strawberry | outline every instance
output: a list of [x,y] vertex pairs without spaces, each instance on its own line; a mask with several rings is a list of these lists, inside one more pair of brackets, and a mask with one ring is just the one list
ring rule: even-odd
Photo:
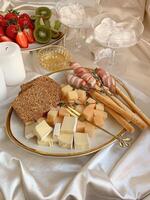
[[0,26],[1,26],[4,19],[3,15],[0,15]]
[[20,19],[21,18],[31,20],[30,16],[26,13],[24,13],[20,15],[19,18]]
[[7,28],[8,24],[7,20],[5,19],[3,19],[2,23],[1,21],[1,25],[5,30]]
[[18,18],[18,12],[15,10],[9,10],[7,14],[5,15],[5,19],[8,20],[16,20],[17,22]]
[[19,18],[18,23],[20,25],[21,29],[23,29],[27,27],[31,29],[34,29],[33,25],[30,19],[24,18]]
[[11,39],[4,35],[2,36],[0,36],[0,42],[4,42],[13,41]]
[[16,37],[16,41],[20,46],[20,47],[24,48],[28,48],[28,42],[27,38],[24,33],[20,30],[19,30]]
[[34,42],[33,31],[29,28],[25,28],[24,27],[23,32],[26,36],[29,43],[33,43]]
[[6,30],[6,35],[10,38],[15,40],[18,30],[18,27],[19,26],[15,25],[11,24],[13,25],[9,25]]
[[0,37],[4,35],[4,31],[2,26],[0,26]]
[[8,25],[14,24],[15,26],[18,22],[18,12],[14,10],[9,10],[7,14],[5,16],[5,20],[6,20]]

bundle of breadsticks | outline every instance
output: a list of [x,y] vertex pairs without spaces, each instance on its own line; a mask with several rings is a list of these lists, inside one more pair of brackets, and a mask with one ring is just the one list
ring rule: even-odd
[[129,132],[134,132],[135,130],[135,126],[140,127],[138,128],[144,129],[150,126],[150,120],[131,99],[122,92],[117,86],[115,79],[107,72],[102,68],[97,68],[93,70],[82,67],[79,63],[71,63],[70,66],[72,70],[73,68],[73,72],[72,74],[68,74],[67,79],[68,83],[74,87],[77,88],[81,88],[87,91],[91,97],[97,101],[102,103],[105,105],[105,109],[121,126]]

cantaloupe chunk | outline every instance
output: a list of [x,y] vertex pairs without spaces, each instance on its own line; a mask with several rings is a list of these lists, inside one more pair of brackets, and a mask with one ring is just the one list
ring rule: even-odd
[[76,132],[84,132],[85,127],[85,123],[78,120],[77,125]]
[[104,111],[104,104],[100,103],[97,103],[96,106],[96,110],[100,110]]
[[104,123],[104,121],[103,116],[97,116],[99,115],[95,116],[94,116],[93,120],[94,124],[98,126],[99,127],[103,127]]
[[75,108],[75,110],[79,112],[79,113],[83,113],[83,111],[85,107],[84,105],[76,105]]
[[78,100],[78,95],[76,91],[76,90],[72,91],[69,91],[67,95],[67,100],[70,101],[74,101]]
[[107,119],[107,113],[103,111],[99,110],[94,110],[94,116],[98,116],[103,118],[104,120]]
[[70,113],[63,107],[62,106],[59,110],[59,114],[57,114],[61,117],[68,116],[70,116]]
[[62,94],[63,97],[67,97],[68,93],[74,89],[69,85],[65,85],[65,86],[61,88]]
[[95,104],[89,104],[88,107],[87,105],[83,111],[83,115],[85,118],[87,120],[91,122],[92,122],[94,113]]
[[93,117],[94,113],[95,104],[89,104],[88,107],[87,105],[83,111],[83,113],[82,113],[86,120],[90,121],[91,123],[93,121]]
[[57,122],[55,121],[57,116],[58,116],[58,110],[50,110],[47,115],[47,121],[49,125],[53,125]]
[[86,103],[87,98],[86,93],[86,91],[79,89],[77,91],[76,89],[78,96],[78,100],[82,103]]
[[95,105],[96,101],[90,97],[87,99],[87,103],[92,104],[94,103]]
[[89,136],[92,137],[96,134],[95,133],[96,127],[93,125],[87,122],[84,122],[85,124],[84,132],[87,133],[88,133]]

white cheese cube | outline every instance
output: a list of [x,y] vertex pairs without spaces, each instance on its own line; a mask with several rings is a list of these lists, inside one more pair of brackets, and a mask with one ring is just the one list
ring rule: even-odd
[[40,122],[40,123],[35,126],[36,134],[37,137],[41,140],[42,140],[52,132],[53,128],[49,126],[47,122],[44,120]]
[[38,124],[35,122],[27,124],[25,126],[25,138],[29,139],[34,137],[36,133],[35,134],[36,130],[35,132],[35,126]]
[[56,123],[54,127],[53,134],[53,138],[54,142],[58,142],[58,139],[60,135],[61,123]]
[[68,94],[70,90],[71,91],[74,89],[69,85],[67,85],[61,88],[62,94],[65,98]]
[[76,131],[77,123],[78,120],[77,117],[67,116],[65,116],[63,120],[63,122],[61,128],[61,132],[64,133],[74,133]]
[[39,139],[37,139],[37,144],[41,146],[53,146],[53,140],[51,136],[49,135],[47,136],[41,140]]
[[78,132],[74,134],[74,143],[75,149],[82,150],[86,150],[90,148],[90,143],[89,138],[87,133],[82,133]]
[[65,133],[61,133],[58,139],[58,142],[59,146],[60,146],[64,148],[72,149],[73,145],[73,133],[71,134]]

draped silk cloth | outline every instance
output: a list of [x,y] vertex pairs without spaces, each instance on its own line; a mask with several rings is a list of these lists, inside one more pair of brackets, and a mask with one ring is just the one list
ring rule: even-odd
[[[78,158],[65,159],[49,158],[31,154],[16,146],[9,140],[5,134],[4,129],[5,118],[6,112],[12,100],[17,94],[20,86],[9,88],[9,95],[6,101],[0,103],[0,200],[82,200],[118,200],[122,199],[127,200],[150,199],[150,130],[141,131],[137,130],[132,136],[135,142],[128,148],[123,149],[116,143],[97,153],[92,155]],[[136,99],[137,104],[150,116],[150,56],[150,1],[140,0],[102,0],[102,12],[114,12],[123,17],[129,14],[139,18],[144,22],[145,30],[142,39],[139,44],[128,49],[124,49],[120,61],[120,68],[118,76],[122,78]],[[30,55],[24,53],[24,58],[27,75],[27,80],[37,75],[31,59]],[[80,56],[81,64],[86,61],[86,65],[90,66],[93,62],[89,58]],[[0,5],[5,11],[10,2],[6,0],[1,0]],[[26,2],[21,0],[14,0],[10,3],[14,6]],[[37,1],[35,0],[31,3],[48,3],[51,1]]]

